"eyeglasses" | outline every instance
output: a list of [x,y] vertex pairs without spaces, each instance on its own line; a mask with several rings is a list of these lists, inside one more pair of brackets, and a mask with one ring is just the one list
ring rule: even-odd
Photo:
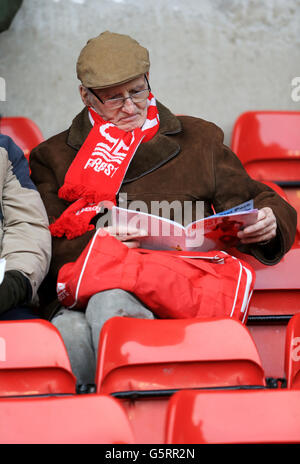
[[104,101],[96,94],[92,88],[88,88],[89,91],[104,105],[108,108],[111,109],[115,109],[120,108],[124,105],[126,100],[130,98],[133,103],[140,103],[146,100],[148,97],[151,91],[150,85],[146,75],[144,75],[148,88],[143,90],[134,92],[128,97],[121,97],[111,98]]

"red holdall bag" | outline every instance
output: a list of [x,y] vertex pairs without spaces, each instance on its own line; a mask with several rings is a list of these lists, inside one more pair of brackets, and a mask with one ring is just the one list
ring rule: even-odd
[[231,317],[246,323],[247,319],[250,299],[252,294],[255,280],[255,274],[252,268],[246,263],[222,251],[202,252],[181,252],[148,250],[137,248],[130,248],[99,228],[89,243],[75,262],[66,264],[59,270],[57,285],[58,298],[63,306],[70,309],[84,309],[92,295],[105,290],[119,288],[132,293],[159,318],[194,318]]

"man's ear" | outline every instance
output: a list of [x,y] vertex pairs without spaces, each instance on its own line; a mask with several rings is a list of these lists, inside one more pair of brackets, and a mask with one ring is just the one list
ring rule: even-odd
[[82,100],[85,106],[90,106],[89,96],[88,91],[83,85],[80,85],[79,88],[79,92]]

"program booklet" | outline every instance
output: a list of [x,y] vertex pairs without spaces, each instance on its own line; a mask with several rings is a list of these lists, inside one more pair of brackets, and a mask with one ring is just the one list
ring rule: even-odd
[[135,228],[146,232],[147,236],[143,237],[139,237],[140,247],[145,249],[164,250],[195,251],[209,251],[215,249],[223,250],[237,245],[239,241],[237,234],[238,231],[256,222],[258,210],[253,208],[253,199],[233,208],[211,216],[192,222],[185,227],[179,223],[165,218],[140,211],[122,208],[114,206],[112,209],[112,225],[116,227],[128,228],[129,229]]

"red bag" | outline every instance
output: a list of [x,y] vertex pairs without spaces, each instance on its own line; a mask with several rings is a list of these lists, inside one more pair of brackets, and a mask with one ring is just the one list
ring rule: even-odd
[[94,236],[77,260],[62,267],[58,275],[57,291],[58,297],[64,307],[75,309],[85,308],[91,296],[101,291],[110,289],[119,288],[132,293],[159,318],[230,317],[246,322],[248,314],[249,303],[254,286],[255,276],[253,269],[247,264],[236,258],[222,251],[204,252],[177,252],[148,250],[137,248],[129,248],[112,236],[107,235],[103,236],[103,231],[99,228]]

